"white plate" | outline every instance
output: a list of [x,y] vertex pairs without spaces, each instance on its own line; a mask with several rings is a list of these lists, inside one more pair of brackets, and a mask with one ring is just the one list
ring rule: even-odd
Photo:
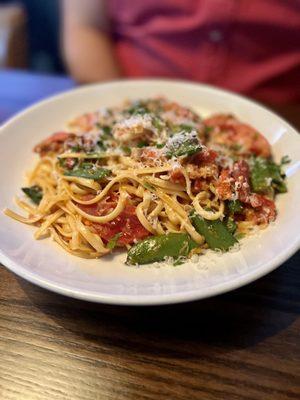
[[180,103],[191,107],[203,115],[218,112],[230,112],[252,125],[265,135],[272,145],[276,160],[287,153],[293,161],[287,168],[289,193],[277,197],[276,203],[279,213],[276,222],[260,234],[243,240],[240,251],[219,255],[212,252],[203,256],[197,264],[189,263],[175,267],[169,266],[155,267],[151,266],[139,267],[129,267],[124,265],[125,253],[97,260],[85,260],[69,255],[49,239],[37,241],[33,239],[34,228],[12,220],[0,213],[0,260],[12,271],[33,283],[56,292],[81,299],[99,302],[118,304],[134,304],[138,305],[174,303],[203,298],[225,292],[241,286],[262,276],[279,266],[299,248],[300,215],[299,211],[300,187],[300,137],[290,125],[273,113],[259,105],[237,95],[204,85],[164,80],[144,80],[142,81],[124,81],[88,86],[67,92],[36,104],[13,118],[0,129],[0,186],[1,190],[0,209],[7,207],[15,208],[12,198],[20,192],[20,188],[24,182],[24,174],[32,165],[34,161],[32,149],[35,144],[53,132],[62,129],[66,121],[83,112],[95,110],[100,107],[118,104],[127,98],[133,98],[163,95]]

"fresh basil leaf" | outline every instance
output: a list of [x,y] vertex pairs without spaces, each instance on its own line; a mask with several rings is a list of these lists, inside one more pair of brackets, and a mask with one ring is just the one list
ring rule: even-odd
[[[94,160],[92,159],[98,160],[96,159],[101,159],[106,156],[104,152],[93,152],[83,153],[83,152],[79,154],[78,157],[73,157],[71,158],[75,160],[84,159],[89,159]],[[65,167],[66,160],[69,158],[65,157],[61,157],[57,156],[59,164],[61,167]]]
[[34,186],[21,188],[23,189],[22,190],[34,203],[38,205],[42,199],[43,195],[42,189],[39,186],[35,185]]
[[[194,211],[190,212],[190,219],[193,225],[197,232],[204,236],[204,237],[210,249],[219,249],[223,251],[228,251],[237,241],[233,235],[224,221],[218,220],[207,220],[203,218]],[[232,230],[234,226],[232,224],[231,228]]]
[[166,154],[169,158],[173,157],[186,156],[190,156],[195,154],[201,151],[202,147],[199,143],[196,137],[194,138],[186,138],[185,140],[176,142],[176,141],[168,147],[168,150]]
[[126,146],[122,146],[121,148],[122,150],[125,154],[126,155],[131,155],[131,151],[130,147]]
[[194,128],[193,126],[186,124],[180,124],[179,127],[180,131],[184,131],[190,133]]
[[237,233],[233,236],[238,240],[239,240],[245,237],[247,235],[244,233]]
[[164,126],[163,120],[162,122],[159,118],[155,117],[152,119],[152,123],[155,128],[159,131],[161,131]]
[[66,168],[66,162],[67,158],[62,158],[58,157],[58,162],[60,167],[65,168]]
[[89,163],[82,163],[81,165],[77,167],[70,171],[65,171],[64,174],[66,176],[71,176],[83,178],[87,179],[100,180],[110,175],[111,171],[107,169],[100,167],[95,166],[95,164]]
[[243,211],[243,207],[242,203],[238,200],[229,200],[227,203],[227,207],[230,214],[239,213],[241,213]]
[[105,135],[111,136],[112,134],[112,128],[109,126],[103,126],[102,129]]
[[78,145],[75,145],[70,148],[71,152],[77,153],[81,151],[82,150],[82,146]]
[[270,187],[272,187],[276,190],[281,193],[287,192],[287,187],[284,181],[285,175],[281,170],[281,164],[277,164],[270,160],[258,157],[252,161],[251,170],[251,184],[253,192],[263,193],[267,193]]
[[130,107],[126,110],[128,114],[132,115],[136,115],[138,114],[143,115],[149,113],[149,109],[146,106],[142,101],[137,101]]
[[230,233],[234,234],[237,228],[237,225],[232,217],[228,217],[225,222],[225,224],[227,228]]
[[140,148],[146,147],[150,144],[146,141],[139,141],[141,142],[137,143],[137,147]]
[[280,163],[281,166],[288,164],[292,161],[291,160],[288,155],[286,155],[282,157]]
[[98,142],[97,140],[97,145],[99,149],[99,150],[103,151],[107,150],[107,146],[105,144],[103,140],[99,140]]

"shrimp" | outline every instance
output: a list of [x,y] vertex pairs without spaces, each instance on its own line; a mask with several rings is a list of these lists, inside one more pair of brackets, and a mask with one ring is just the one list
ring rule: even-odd
[[267,158],[271,156],[271,149],[270,145],[265,137],[255,129],[248,125],[237,120],[233,115],[227,114],[217,114],[205,120],[204,122],[206,126],[213,129],[209,132],[209,136],[208,143],[213,144],[224,145],[232,148],[237,147],[240,154],[254,153],[259,156]]

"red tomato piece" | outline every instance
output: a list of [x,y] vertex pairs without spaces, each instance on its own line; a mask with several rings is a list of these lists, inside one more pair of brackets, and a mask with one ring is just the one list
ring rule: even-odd
[[230,171],[227,169],[223,169],[216,184],[216,187],[217,193],[221,200],[226,200],[231,198],[233,193],[232,184],[233,179],[231,178]]
[[143,163],[144,164],[150,166],[157,166],[159,162],[163,162],[167,160],[166,159],[159,149],[153,148],[149,148],[145,147],[147,148],[138,149],[137,155],[137,159]]
[[228,169],[224,169],[222,170],[216,185],[217,189],[217,192],[221,200],[227,200],[232,198],[232,194],[236,193],[240,201],[248,203],[249,201],[250,190],[249,179],[249,167],[246,161],[241,160],[233,164],[232,172]]
[[185,179],[183,174],[180,168],[174,168],[170,173],[170,181],[174,183],[183,184],[185,184]]
[[276,216],[276,209],[274,201],[265,197],[261,195],[256,194],[252,194],[251,197],[252,198],[251,205],[253,208],[252,218],[251,218],[255,223],[260,224],[265,224],[270,223],[270,222],[275,220]]
[[239,200],[243,202],[248,202],[249,200],[250,189],[249,180],[249,173],[250,175],[249,167],[246,161],[242,160],[240,160],[233,165],[232,177],[233,177],[238,195]]
[[199,192],[204,189],[204,184],[203,180],[198,178],[199,179],[195,179],[195,181],[193,183],[193,191],[195,192]]
[[[117,201],[118,200],[117,196],[113,194],[113,195],[108,196],[100,202],[87,205],[81,204],[77,204],[78,207],[88,214],[95,216],[100,216],[105,215],[109,213],[116,207]],[[82,198],[82,200],[88,201],[86,200],[90,200],[95,196],[91,195],[87,195]]]
[[262,206],[263,202],[262,201],[262,196],[258,194],[254,193],[252,193],[249,197],[249,202],[252,207],[255,208]]
[[[123,247],[127,244],[131,244],[138,240],[144,239],[146,237],[151,233],[145,229],[136,215],[136,207],[128,203],[118,217],[111,221],[103,224],[91,222],[93,227],[102,239],[106,242],[113,238],[116,234],[121,233],[121,235],[116,244]],[[117,196],[109,196],[101,202],[89,205],[85,205],[77,204],[84,211],[89,214],[98,216],[105,215],[112,211],[116,207],[117,201]]]
[[248,163],[244,160],[240,160],[236,162],[235,162],[233,166],[233,168],[232,175],[234,179],[236,179],[241,176],[243,177],[243,180],[248,181],[250,172]]
[[216,151],[209,149],[201,151],[195,155],[191,158],[191,162],[196,164],[199,165],[204,165],[214,163],[217,157],[218,157],[218,153]]

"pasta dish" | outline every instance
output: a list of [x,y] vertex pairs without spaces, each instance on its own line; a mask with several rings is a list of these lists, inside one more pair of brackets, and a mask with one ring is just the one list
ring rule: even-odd
[[124,102],[121,106],[104,108],[80,116],[69,122],[65,130],[53,134],[35,146],[34,150],[40,157],[34,168],[28,175],[28,185],[22,189],[26,198],[15,198],[26,217],[6,208],[5,213],[16,220],[36,227],[34,238],[39,239],[49,236],[67,251],[76,256],[88,258],[102,257],[120,248],[127,249],[126,264],[145,264],[168,260],[178,265],[188,258],[203,253],[207,248],[224,252],[236,247],[241,237],[263,228],[276,219],[275,195],[287,191],[283,166],[289,160],[284,156],[280,163],[275,163],[272,157],[270,145],[263,135],[254,128],[240,121],[232,115],[219,114],[203,119],[192,110],[162,97]]

